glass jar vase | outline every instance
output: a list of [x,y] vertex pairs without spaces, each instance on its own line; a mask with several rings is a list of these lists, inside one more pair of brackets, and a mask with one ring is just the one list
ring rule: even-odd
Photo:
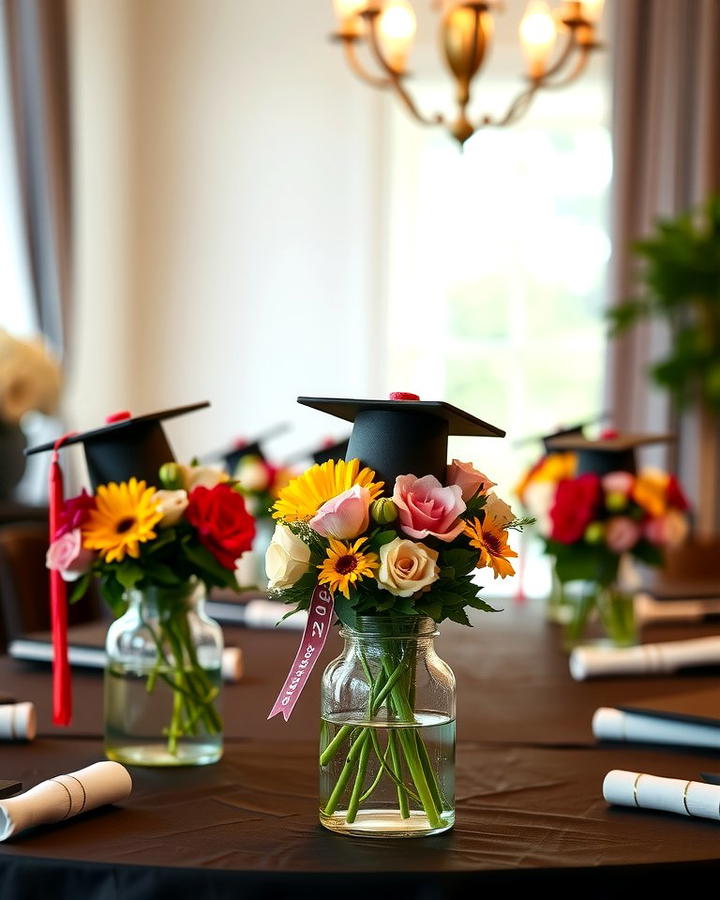
[[607,584],[591,581],[568,582],[565,586],[565,595],[570,601],[571,614],[563,628],[563,641],[565,649],[569,651],[576,646],[589,644],[620,647],[629,647],[639,643],[634,608],[634,591],[624,588],[615,581]]
[[343,627],[344,652],[324,670],[321,692],[320,786],[320,821],[325,827],[341,834],[372,837],[412,837],[436,834],[450,829],[454,823],[455,681],[451,668],[435,653],[434,640],[438,633],[433,619],[417,616],[398,617],[368,616],[358,618],[356,628]]
[[126,595],[127,611],[109,627],[106,643],[105,698],[105,753],[108,758],[122,763],[151,766],[201,765],[217,762],[223,754],[222,725],[219,710],[223,637],[221,627],[206,615],[204,588],[195,583],[189,583],[178,590],[155,588],[131,591]]

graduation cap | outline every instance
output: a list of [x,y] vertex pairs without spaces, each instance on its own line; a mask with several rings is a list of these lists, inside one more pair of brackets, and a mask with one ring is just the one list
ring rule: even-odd
[[[64,502],[62,472],[59,465],[58,454],[61,446],[81,443],[84,449],[90,480],[94,490],[100,484],[126,481],[133,477],[153,485],[157,484],[160,466],[175,459],[161,424],[164,420],[209,407],[209,401],[134,417],[126,411],[109,416],[104,427],[81,433],[73,433],[63,436],[56,441],[36,446],[25,451],[28,455],[43,452],[53,452],[49,478],[49,541],[53,541],[58,531]],[[60,572],[52,569],[49,574],[53,654],[53,722],[58,725],[69,725],[72,714],[72,702],[67,633],[67,599],[66,586]]]
[[420,401],[416,394],[392,393],[389,400],[370,400],[298,397],[298,403],[354,423],[345,456],[347,460],[357,458],[365,465],[374,470],[379,478],[391,487],[399,474],[414,474],[419,477],[430,474],[444,483],[447,469],[448,437],[454,435],[504,437],[505,432],[447,403],[439,401]]
[[340,441],[336,441],[332,439],[325,441],[321,447],[314,451],[311,455],[315,464],[321,464],[331,459],[345,459],[348,449],[349,437]]
[[675,440],[672,434],[623,434],[612,431],[608,431],[595,440],[588,439],[581,435],[562,436],[552,439],[551,444],[553,450],[566,451],[575,451],[578,455],[578,474],[594,473],[601,476],[614,471],[624,471],[634,474],[637,470],[636,452],[639,447],[652,444],[663,443]]
[[[108,417],[103,427],[82,433],[72,434],[62,440],[62,446],[82,443],[84,450],[91,484],[93,488],[111,481],[121,482],[133,477],[153,485],[157,483],[159,469],[164,463],[174,461],[175,457],[162,427],[161,421],[180,416],[210,406],[208,401],[198,403],[134,417],[128,412],[124,411]],[[28,455],[55,450],[55,442],[50,442],[25,450]]]
[[553,441],[558,438],[582,436],[586,428],[609,418],[609,414],[604,412],[594,417],[573,425],[559,427],[554,431],[550,433],[542,435],[535,435],[522,438],[514,443],[514,446],[518,447],[526,445],[530,443],[542,443],[546,455],[551,455],[563,451],[553,446]]
[[235,473],[240,462],[244,457],[255,456],[266,462],[266,456],[263,450],[263,443],[287,431],[290,427],[288,423],[278,423],[250,441],[240,436],[226,448],[206,455],[203,460],[210,461],[223,460],[227,472],[231,475]]

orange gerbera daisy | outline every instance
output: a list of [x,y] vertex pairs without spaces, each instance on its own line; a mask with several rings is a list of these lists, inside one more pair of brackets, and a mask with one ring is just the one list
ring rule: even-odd
[[476,517],[466,523],[464,532],[470,539],[471,546],[481,550],[477,568],[491,567],[494,572],[494,578],[510,576],[515,574],[512,564],[508,561],[508,557],[515,557],[519,555],[508,546],[508,531],[504,529],[494,521],[489,520],[484,523]]
[[379,567],[379,560],[377,554],[371,552],[365,553],[361,552],[360,548],[365,542],[366,538],[360,538],[351,544],[330,538],[330,546],[327,551],[327,559],[318,567],[321,571],[318,580],[320,584],[327,584],[332,592],[339,590],[348,600],[350,587],[363,577],[372,576]]

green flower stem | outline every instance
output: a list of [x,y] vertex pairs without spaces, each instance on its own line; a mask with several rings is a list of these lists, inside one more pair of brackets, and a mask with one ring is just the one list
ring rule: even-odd
[[[386,759],[387,752],[383,755],[375,729],[368,728],[375,753],[379,760],[381,771],[385,771],[392,781],[396,784],[397,788],[405,793],[406,799],[408,794],[414,798],[417,802],[420,802],[418,795],[405,785],[403,782],[387,764]],[[388,731],[388,739],[393,735],[393,731]]]
[[336,810],[340,800],[354,768],[356,760],[369,738],[368,729],[363,729],[351,747],[344,766],[324,810],[325,815],[332,815]]
[[402,771],[398,749],[396,734],[394,730],[390,730],[388,734],[388,745],[390,752],[393,772],[396,777],[398,804],[402,819],[409,819],[408,790],[402,783]]
[[354,822],[356,818],[359,805],[360,797],[364,785],[366,774],[369,754],[371,747],[371,741],[365,740],[361,749],[358,765],[358,769],[352,791],[346,815],[346,821],[350,823]]
[[419,734],[416,734],[416,741],[419,758],[435,804],[439,811],[452,809],[444,796],[437,781],[429,756],[426,745]]
[[332,760],[354,729],[353,725],[343,725],[332,740],[320,755],[320,762],[321,766],[327,766]]
[[384,771],[387,767],[387,763],[390,752],[390,745],[389,742],[384,755],[378,757],[381,764],[379,765],[378,770],[374,779],[370,786],[360,798],[360,803],[364,803],[372,794],[377,787],[382,777]]

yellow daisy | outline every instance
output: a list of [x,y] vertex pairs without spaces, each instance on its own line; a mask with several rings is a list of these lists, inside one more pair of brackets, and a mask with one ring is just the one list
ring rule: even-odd
[[321,571],[318,580],[320,584],[327,584],[333,593],[339,589],[348,600],[350,586],[362,578],[368,576],[372,576],[379,567],[378,555],[374,553],[362,553],[359,549],[366,539],[361,538],[350,544],[331,538],[326,560],[318,567]]
[[491,567],[494,572],[494,578],[510,576],[515,574],[512,564],[508,561],[507,557],[518,557],[517,553],[510,548],[507,542],[508,532],[495,522],[491,521],[482,522],[475,517],[471,523],[467,521],[464,533],[471,538],[470,545],[480,550],[478,568]]
[[371,502],[380,494],[384,485],[382,482],[373,482],[376,473],[367,467],[360,469],[359,460],[355,459],[350,461],[330,460],[320,465],[315,465],[299,476],[293,479],[279,491],[278,498],[273,507],[273,517],[290,522],[299,520],[305,521],[313,517],[324,503],[356,485],[368,488]]
[[88,549],[98,550],[107,562],[122,562],[126,554],[137,559],[140,553],[140,544],[156,537],[154,527],[163,516],[153,498],[156,488],[147,486],[145,482],[131,478],[128,482],[114,483],[99,486],[96,492],[96,508],[91,511],[82,529],[84,546]]
[[632,499],[652,517],[659,517],[667,511],[667,489],[670,478],[668,474],[660,470],[652,468],[647,468],[642,470],[636,479],[631,492]]

